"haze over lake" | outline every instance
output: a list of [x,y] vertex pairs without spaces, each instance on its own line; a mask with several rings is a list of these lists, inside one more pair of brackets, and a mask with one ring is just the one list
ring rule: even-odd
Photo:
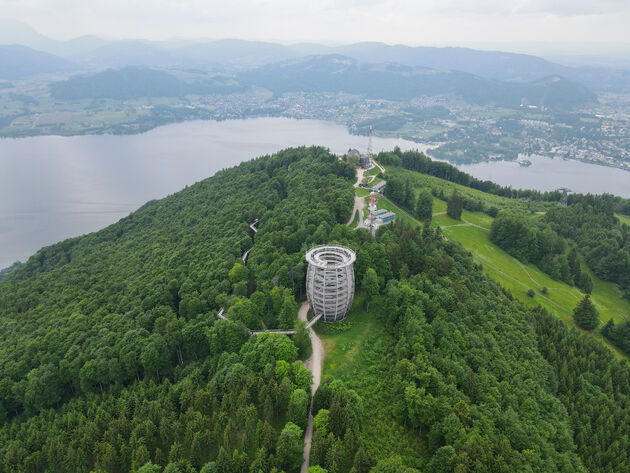
[[[320,145],[328,147],[333,153],[342,153],[353,147],[365,152],[368,137],[351,135],[344,126],[325,121],[272,118],[246,120],[185,122],[161,127],[140,135],[96,135],[65,137],[53,136],[0,140],[0,269],[18,260],[24,261],[41,247],[68,238],[100,229],[127,215],[149,200],[163,197],[238,163],[288,147],[304,145]],[[470,174],[505,185],[546,190],[567,186],[577,192],[609,192],[630,198],[630,173],[621,170],[576,162],[534,158],[532,167],[522,168],[511,162],[487,163],[460,167]],[[404,149],[427,149],[423,145],[406,140],[373,137],[373,152],[391,149],[397,145]]]

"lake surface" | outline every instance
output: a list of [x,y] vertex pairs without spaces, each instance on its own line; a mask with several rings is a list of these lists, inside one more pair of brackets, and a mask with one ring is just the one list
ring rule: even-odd
[[[334,153],[345,153],[350,147],[365,150],[367,146],[367,137],[350,135],[345,127],[330,122],[273,118],[224,121],[194,121],[164,126],[140,135],[93,135],[68,137],[48,136],[19,139],[0,139],[0,268],[7,267],[17,260],[24,261],[43,246],[100,229],[120,219],[150,200],[163,197],[210,176],[220,170],[250,159],[292,146],[325,145]],[[403,149],[412,149],[421,146],[408,140],[373,138],[373,147],[375,152],[399,146]]]
[[528,167],[523,167],[513,161],[489,162],[458,166],[459,169],[480,179],[489,180],[505,186],[510,186],[514,188],[529,188],[544,191],[550,191],[565,187],[577,193],[591,193],[596,194],[609,193],[623,197],[630,198],[630,172],[621,169],[591,164],[573,160],[555,159],[535,155],[526,157],[533,163]]
[[[216,122],[196,121],[164,126],[140,135],[95,135],[68,137],[50,136],[19,139],[0,139],[0,269],[18,260],[24,261],[41,247],[71,237],[98,230],[116,221],[150,200],[166,196],[213,174],[219,170],[290,146],[323,145],[335,153],[342,153],[353,147],[363,151],[367,148],[367,137],[350,135],[344,126],[322,121],[272,118]],[[488,163],[459,167],[477,177],[493,180],[503,185],[547,190],[565,186],[580,192],[608,192],[630,197],[630,172],[571,161],[556,161],[544,158],[531,158],[533,165],[525,169],[512,162]],[[373,151],[377,152],[399,146],[403,149],[427,149],[424,145],[400,139],[373,137]]]

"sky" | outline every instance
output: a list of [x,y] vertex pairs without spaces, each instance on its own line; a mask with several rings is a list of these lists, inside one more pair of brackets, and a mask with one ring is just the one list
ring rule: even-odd
[[22,21],[46,35],[60,39],[92,34],[114,39],[123,38],[140,38],[160,40],[178,38],[235,38],[289,42],[305,42],[348,43],[362,41],[379,41],[412,45],[461,45],[478,46],[487,49],[509,49],[538,48],[549,51],[549,44],[557,51],[587,54],[626,51],[630,56],[630,0],[324,0],[0,0],[0,18]]

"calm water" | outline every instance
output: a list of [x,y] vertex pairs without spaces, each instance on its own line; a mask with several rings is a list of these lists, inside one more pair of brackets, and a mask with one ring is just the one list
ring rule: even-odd
[[[18,260],[24,261],[41,247],[68,238],[100,229],[118,220],[151,199],[160,198],[212,175],[219,170],[259,156],[277,151],[287,147],[313,144],[328,146],[332,152],[342,153],[352,147],[364,150],[367,145],[367,138],[348,134],[345,127],[328,122],[274,118],[216,122],[210,121],[194,121],[160,127],[144,134],[127,136],[97,135],[69,137],[50,136],[19,139],[0,139],[0,269]],[[403,140],[374,138],[374,152],[391,148],[397,145],[404,149],[418,148],[417,144]]]
[[[350,135],[344,126],[322,121],[264,118],[258,119],[216,122],[208,121],[189,122],[161,127],[141,135],[119,136],[105,135],[66,137],[51,136],[20,139],[0,139],[0,269],[18,260],[24,261],[41,247],[68,238],[100,229],[118,220],[149,200],[162,197],[242,161],[292,146],[317,144],[325,146],[335,153],[343,153],[351,147],[366,150],[367,138]],[[569,161],[555,161],[543,158],[534,158],[532,167],[522,168],[511,162],[461,166],[464,170],[478,177],[517,187],[544,189],[567,187],[580,192],[609,192],[630,197],[630,172]],[[372,146],[375,152],[399,146],[403,149],[423,149],[422,145],[404,140],[375,138]]]
[[457,166],[462,170],[480,179],[487,179],[505,186],[510,186],[514,188],[529,188],[544,191],[549,191],[564,187],[570,188],[573,192],[598,194],[609,193],[628,198],[630,194],[630,172],[624,170],[590,164],[572,160],[561,160],[548,158],[540,156],[527,156],[532,163],[530,167],[522,167],[516,162],[503,162],[483,163]]

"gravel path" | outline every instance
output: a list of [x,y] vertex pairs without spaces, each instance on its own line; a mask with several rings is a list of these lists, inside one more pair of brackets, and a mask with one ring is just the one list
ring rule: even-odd
[[[311,396],[314,396],[321,382],[324,354],[323,344],[321,340],[312,328],[309,328],[309,335],[312,346],[312,352],[311,356],[305,363],[305,367],[311,371],[313,377],[313,381],[311,385]],[[307,473],[309,466],[309,460],[312,441],[313,429],[312,401],[309,410],[309,414],[307,427],[304,440],[303,463],[301,469],[301,473]],[[300,308],[298,314],[298,319],[307,323],[307,316],[309,309],[308,301],[305,301]]]

